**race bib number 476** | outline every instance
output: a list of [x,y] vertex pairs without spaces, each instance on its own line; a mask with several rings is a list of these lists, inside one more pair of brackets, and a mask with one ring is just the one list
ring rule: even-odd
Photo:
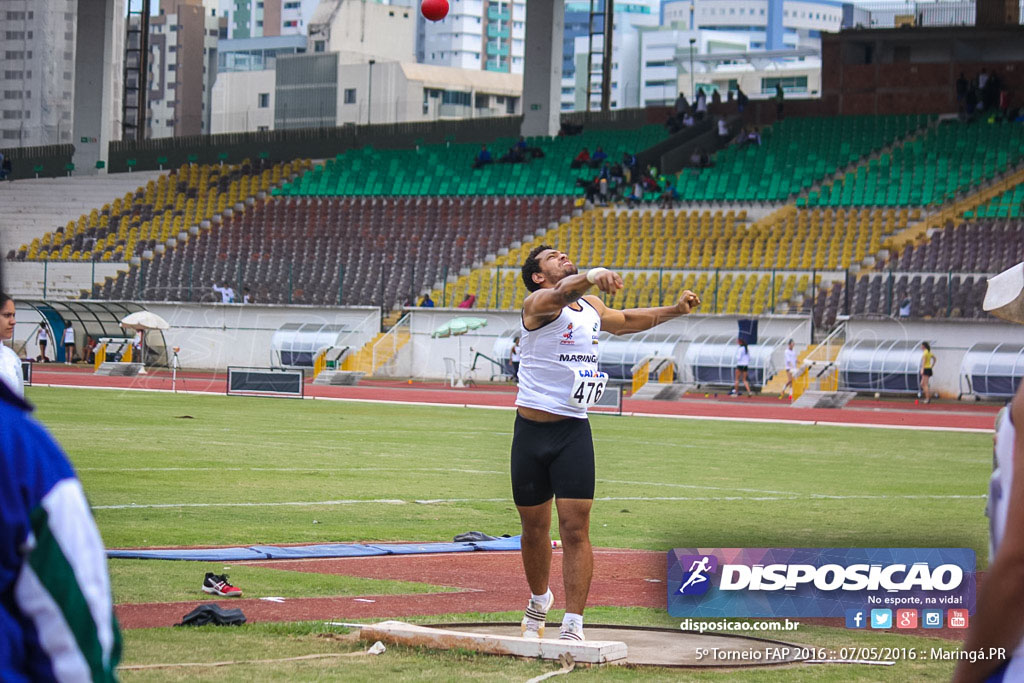
[[569,404],[588,407],[595,405],[599,400],[605,389],[608,379],[608,373],[588,370],[575,370],[574,375],[574,381],[569,400]]

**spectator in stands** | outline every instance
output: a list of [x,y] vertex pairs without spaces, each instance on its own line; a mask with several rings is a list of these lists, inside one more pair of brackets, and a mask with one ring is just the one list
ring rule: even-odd
[[249,304],[254,302],[250,290],[247,286],[243,288],[243,304]]
[[520,136],[515,146],[518,149],[525,155],[527,151],[528,147],[527,143],[524,136]]
[[719,117],[717,124],[717,132],[720,140],[726,140],[730,137],[730,132],[727,124],[724,117]]
[[898,315],[901,318],[909,318],[911,314],[912,299],[905,293],[899,304]]
[[477,169],[494,162],[491,154],[486,145],[482,145],[481,149],[478,153],[472,167]]
[[476,299],[476,295],[472,293],[469,293],[462,302],[459,303],[457,307],[461,309],[468,309],[473,307],[475,303]]
[[598,146],[591,158],[591,163],[590,161],[591,168],[600,168],[605,161],[607,160],[608,156],[601,146]]
[[762,144],[762,140],[759,128],[755,126],[752,131],[749,132],[747,138],[747,144],[755,144],[759,146]]
[[748,394],[752,394],[748,379],[748,375],[750,360],[749,348],[745,340],[742,337],[738,339],[738,347],[735,360],[735,372],[734,387],[730,395],[739,395],[739,384],[741,380]]
[[707,96],[704,91],[703,87],[699,87],[696,96],[696,108],[695,106],[697,120],[703,120],[707,114]]
[[746,107],[749,100],[748,96],[741,89],[738,84],[736,90],[737,112],[742,113]]
[[590,165],[591,158],[587,147],[584,147],[571,163],[571,169],[578,169]]
[[675,186],[670,182],[668,182],[659,198],[659,207],[665,209],[671,209],[675,207],[680,198],[679,194]]
[[936,357],[932,352],[929,342],[921,342],[922,355],[920,365],[920,390],[919,395],[923,395],[924,403],[928,404],[932,395],[930,391],[930,380],[933,375],[933,369],[936,361]]
[[114,682],[121,655],[121,640],[114,612],[104,546],[83,491],[70,463],[49,434],[29,414],[32,408],[4,382],[0,382],[0,596],[0,679],[7,681],[37,681],[52,680]]
[[675,102],[674,110],[676,118],[681,118],[689,109],[689,104],[683,92],[680,92]]
[[12,162],[9,156],[5,156],[0,163],[0,178],[4,178],[12,182],[14,181]]
[[0,383],[6,382],[8,387],[19,397],[24,394],[21,360],[15,351],[4,343],[13,339],[16,320],[16,313],[14,300],[0,291]]
[[226,280],[221,286],[214,284],[212,288],[214,292],[220,294],[221,298],[221,303],[232,303],[235,297],[235,293]]
[[722,102],[720,93],[719,93],[718,89],[712,90],[711,103],[714,107],[715,106],[721,105]]
[[6,179],[6,173],[4,169],[4,163],[7,162],[7,157],[0,151],[0,180]]
[[499,163],[522,163],[526,161],[526,151],[517,144],[508,149],[508,152],[499,159]]
[[426,307],[428,308],[435,307],[435,303],[430,296],[429,292],[423,295],[423,297],[420,303],[420,307]]
[[48,362],[46,355],[46,350],[49,339],[48,332],[46,328],[45,322],[40,322],[37,332],[37,341],[39,349],[39,355],[36,360],[43,363]]
[[644,199],[644,190],[642,185],[639,181],[634,183],[633,184],[631,194],[626,198],[627,204],[631,207],[636,207],[643,203]]
[[966,119],[972,117],[978,105],[978,89],[971,84],[968,88],[965,98],[965,103],[964,112]]
[[710,158],[703,148],[696,147],[690,158],[691,165],[697,168],[706,168],[711,166]]
[[689,128],[695,126],[695,120],[693,116],[690,112],[686,112],[683,117],[682,122],[682,126],[685,128]]
[[65,353],[65,364],[70,365],[74,362],[75,354],[75,333],[74,328],[70,321],[64,320],[63,322],[65,326],[63,336],[63,342]]
[[782,120],[784,113],[784,103],[785,95],[781,83],[777,83],[774,98],[773,98],[776,104],[776,112],[777,120]]
[[957,103],[958,101],[958,109],[962,111],[964,109],[967,93],[969,88],[969,84],[963,72],[961,72],[956,82],[955,88]]
[[521,351],[519,346],[520,340],[519,336],[516,336],[513,341],[510,353],[510,363],[512,367],[512,381],[518,384],[518,374],[521,358]]
[[984,90],[987,84],[989,79],[989,75],[986,68],[982,68],[977,78],[977,86],[980,90]]

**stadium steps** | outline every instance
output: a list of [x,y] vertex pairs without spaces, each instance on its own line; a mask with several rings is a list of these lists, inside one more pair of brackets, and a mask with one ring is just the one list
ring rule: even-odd
[[994,180],[980,189],[941,211],[926,217],[922,220],[910,225],[904,230],[886,240],[882,245],[892,254],[897,254],[906,246],[926,239],[929,230],[942,228],[951,223],[959,222],[959,218],[969,212],[973,212],[980,206],[1024,183],[1024,168],[1019,168]]
[[[766,382],[761,391],[762,394],[778,394],[781,396],[788,378],[785,369],[783,369],[774,375]],[[797,359],[798,369],[804,360],[813,350],[817,348],[817,345],[810,345],[800,352]]]
[[[391,361],[404,346],[410,341],[411,337],[408,324],[386,332],[380,332],[356,352],[347,356],[342,363],[342,370],[352,372],[360,372],[367,376],[372,376],[381,368]],[[395,342],[392,346],[384,343],[384,338],[390,335],[395,335]]]

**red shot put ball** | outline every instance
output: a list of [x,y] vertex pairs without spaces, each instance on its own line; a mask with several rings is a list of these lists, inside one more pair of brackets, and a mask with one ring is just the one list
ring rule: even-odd
[[421,13],[427,20],[435,22],[439,21],[445,18],[449,10],[449,3],[445,0],[423,0],[421,3]]

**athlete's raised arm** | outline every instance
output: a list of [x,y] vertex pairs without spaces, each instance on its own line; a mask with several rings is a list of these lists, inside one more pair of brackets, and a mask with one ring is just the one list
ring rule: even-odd
[[627,309],[623,310],[609,308],[595,296],[588,296],[587,301],[597,309],[601,316],[601,326],[602,330],[618,335],[633,333],[648,330],[670,319],[691,313],[696,308],[702,303],[699,296],[690,290],[684,290],[681,295],[678,302],[672,306]]

